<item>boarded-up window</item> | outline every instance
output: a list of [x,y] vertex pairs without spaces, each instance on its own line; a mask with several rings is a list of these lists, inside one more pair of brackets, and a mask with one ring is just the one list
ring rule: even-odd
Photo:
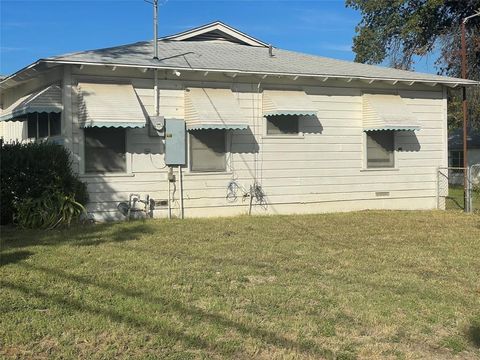
[[367,141],[367,168],[390,168],[394,167],[394,131],[370,131],[366,133]]
[[90,173],[99,173],[122,172],[126,172],[126,162],[125,129],[117,128],[89,128],[84,129],[85,143],[85,172]]
[[199,130],[190,132],[190,163],[192,171],[203,171],[207,172],[218,171],[226,171],[226,141],[225,130]]
[[299,119],[298,115],[276,115],[272,116],[266,116],[267,126],[267,135],[297,135],[299,132]]

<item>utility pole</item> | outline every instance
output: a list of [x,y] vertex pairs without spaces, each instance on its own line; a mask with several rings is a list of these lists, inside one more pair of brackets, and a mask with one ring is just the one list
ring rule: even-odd
[[[462,90],[463,123],[463,150],[464,184],[464,208],[466,212],[470,212],[469,206],[467,203],[469,186],[467,177],[468,171],[468,148],[467,144],[468,140],[468,133],[467,129],[468,123],[468,109],[466,87],[464,86]],[[462,78],[466,80],[468,76],[467,65],[467,54],[466,31],[466,25],[469,20],[475,17],[480,16],[480,9],[478,9],[478,12],[474,14],[463,19],[461,29],[462,65]]]

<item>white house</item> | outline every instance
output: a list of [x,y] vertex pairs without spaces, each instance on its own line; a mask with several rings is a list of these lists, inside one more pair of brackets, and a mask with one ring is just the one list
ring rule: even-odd
[[60,142],[72,151],[75,170],[88,185],[91,201],[88,208],[97,219],[122,218],[116,207],[133,193],[156,200],[153,215],[158,216],[215,216],[242,214],[308,213],[368,209],[432,209],[437,207],[437,168],[448,166],[447,139],[447,87],[476,85],[477,82],[342,61],[278,49],[220,22],[216,22],[158,40],[159,58],[153,58],[153,42],[144,42],[41,59],[0,82],[3,129],[8,140],[49,139]]

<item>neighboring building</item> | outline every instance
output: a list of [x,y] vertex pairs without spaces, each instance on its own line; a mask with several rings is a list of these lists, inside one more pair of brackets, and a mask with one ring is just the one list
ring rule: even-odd
[[[449,167],[458,168],[463,168],[464,164],[463,137],[463,128],[459,128],[449,133],[448,143],[449,163]],[[467,158],[469,167],[475,165],[479,165],[474,167],[472,176],[476,185],[480,180],[480,131],[476,131],[470,128],[468,132],[467,142],[468,158]],[[463,170],[458,170],[454,169],[450,172],[449,179],[449,183],[455,185],[463,185]]]
[[[463,167],[464,158],[463,153],[463,128],[457,129],[449,133],[448,143],[449,159],[449,167]],[[469,166],[480,164],[480,131],[476,131],[472,129],[469,129],[467,138],[468,162]]]
[[[219,216],[241,214],[251,211],[256,214],[305,213],[373,209],[432,209],[437,207],[437,168],[448,166],[447,141],[447,87],[476,85],[473,81],[423,74],[342,61],[271,48],[267,44],[224,24],[216,22],[159,40],[159,59],[154,59],[152,41],[104,49],[81,52],[39,60],[2,81],[2,110],[0,120],[9,120],[8,124],[19,124],[21,138],[50,139],[60,142],[72,151],[74,168],[88,184],[91,202],[87,208],[99,219],[122,218],[116,206],[134,193],[156,199],[154,216],[167,216],[169,204],[175,217],[184,211],[185,216]],[[158,80],[159,98],[154,91],[155,76]],[[157,105],[160,117],[155,117]]]

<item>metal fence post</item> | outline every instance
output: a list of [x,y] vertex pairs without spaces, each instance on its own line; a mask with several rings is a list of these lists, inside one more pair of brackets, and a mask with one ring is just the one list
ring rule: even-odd
[[473,181],[471,167],[467,167],[466,169],[467,183],[467,199],[466,208],[466,212],[471,213],[473,208],[472,190]]

